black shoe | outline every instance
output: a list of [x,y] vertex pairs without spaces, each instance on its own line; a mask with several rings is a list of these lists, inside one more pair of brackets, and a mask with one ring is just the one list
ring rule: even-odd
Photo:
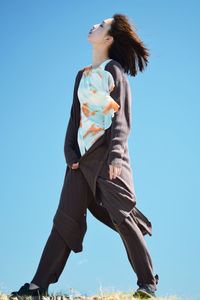
[[149,298],[156,297],[154,290],[152,290],[150,286],[146,284],[143,285],[137,289],[137,290],[133,295],[133,297],[145,298]]
[[10,294],[10,298],[23,296],[39,296],[37,297],[45,296],[49,296],[48,293],[48,288],[47,290],[43,288],[40,287],[35,289],[29,289],[30,284],[29,283],[25,283],[18,291],[15,291]]
[[[139,282],[139,287],[133,295],[133,297],[145,298],[149,298],[156,297],[155,291],[156,289],[151,287],[153,286],[149,284],[140,284]],[[156,281],[156,286],[158,283],[159,277],[156,273],[155,277]]]

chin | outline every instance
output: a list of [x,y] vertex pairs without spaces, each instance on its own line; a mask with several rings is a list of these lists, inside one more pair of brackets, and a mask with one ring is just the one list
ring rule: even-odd
[[90,43],[92,43],[91,36],[92,35],[88,34],[87,38]]

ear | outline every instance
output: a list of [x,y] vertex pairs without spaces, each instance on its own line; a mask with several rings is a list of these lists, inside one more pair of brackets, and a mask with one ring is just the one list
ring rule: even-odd
[[105,37],[106,43],[112,44],[111,43],[113,42],[114,38],[112,36],[108,35]]

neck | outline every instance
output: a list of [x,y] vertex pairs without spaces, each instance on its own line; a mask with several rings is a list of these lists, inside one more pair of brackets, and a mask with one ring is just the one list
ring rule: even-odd
[[106,49],[101,49],[93,47],[92,56],[92,67],[94,67],[94,68],[99,66],[102,62],[108,59],[109,59],[108,54],[108,50]]

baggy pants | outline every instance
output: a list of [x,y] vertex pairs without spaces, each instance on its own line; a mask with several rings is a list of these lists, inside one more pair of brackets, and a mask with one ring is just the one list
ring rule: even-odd
[[[119,226],[115,222],[111,222],[112,211],[107,212],[103,207],[95,204],[95,199],[91,197],[91,191],[80,169],[70,169],[65,177],[63,186],[57,211],[54,217],[54,223],[44,249],[36,272],[31,282],[43,288],[48,289],[49,284],[57,282],[65,266],[71,251],[78,252],[82,251],[82,244],[87,228],[86,217],[88,208],[95,217],[115,231],[119,233],[125,248],[128,258],[133,270],[136,274],[138,279],[137,284],[150,284],[156,291],[156,280],[153,273],[153,267],[151,258],[149,253],[142,233],[136,224],[131,212]],[[102,179],[99,181],[97,177],[97,189],[101,190],[101,185]],[[104,210],[103,217],[100,213],[98,217],[98,210]],[[110,197],[108,193],[106,197]]]

